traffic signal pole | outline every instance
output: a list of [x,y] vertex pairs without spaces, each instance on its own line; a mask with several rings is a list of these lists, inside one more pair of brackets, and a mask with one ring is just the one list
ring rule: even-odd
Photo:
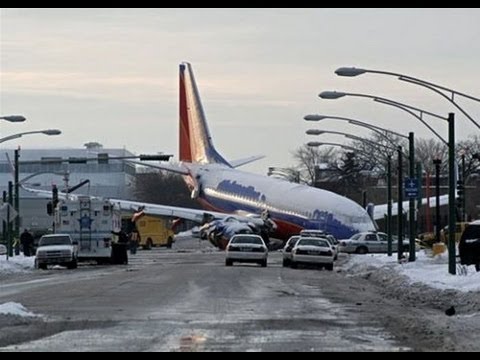
[[20,150],[18,147],[14,152],[14,188],[15,192],[14,201],[14,208],[17,213],[17,218],[16,216],[15,223],[14,236],[17,241],[18,251],[16,249],[16,255],[19,255],[19,250],[20,228],[20,211],[19,207],[20,199],[20,194],[19,171],[19,166]]
[[[415,243],[416,235],[416,216],[415,199],[410,196],[409,205],[409,262],[414,262],[416,259]],[[409,174],[411,179],[416,178],[415,167],[415,154],[414,133],[410,131],[409,136]],[[421,187],[421,181],[419,181],[419,187]]]
[[462,180],[463,190],[462,209],[462,221],[466,222],[468,220],[466,202],[467,199],[466,194],[466,163],[465,154],[462,154]]

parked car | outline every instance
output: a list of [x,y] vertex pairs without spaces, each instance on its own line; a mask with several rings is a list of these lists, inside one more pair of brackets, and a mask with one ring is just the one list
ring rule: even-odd
[[459,252],[461,264],[466,265],[475,265],[477,271],[480,271],[480,220],[472,223],[466,228],[461,237],[459,245]]
[[225,262],[226,266],[232,266],[234,262],[249,263],[258,263],[263,267],[267,267],[268,257],[268,249],[263,240],[260,236],[251,234],[243,234],[239,235],[234,235],[230,240],[226,248],[226,258]]
[[287,242],[284,248],[283,249],[283,267],[286,267],[290,266],[292,257],[292,251],[296,244],[300,238],[300,236],[292,236]]
[[0,245],[0,255],[6,255],[7,251],[7,247],[5,245],[1,244]]
[[335,261],[338,260],[338,256],[339,250],[338,251],[339,242],[334,236],[322,230],[302,230],[300,233],[300,237],[320,238],[328,240],[331,246],[334,251]]
[[[363,232],[355,235],[351,239],[340,240],[339,247],[339,252],[350,253],[362,254],[373,253],[388,253],[388,238],[387,234],[379,232]],[[392,251],[398,251],[398,240],[394,239],[392,242]],[[403,251],[408,252],[409,248],[408,240],[403,243]]]
[[306,264],[315,265],[320,267],[324,267],[328,270],[332,271],[334,267],[334,252],[329,243],[326,239],[318,238],[305,238],[301,237],[296,244],[292,251],[291,267],[295,269],[300,264]]
[[69,234],[55,234],[53,235],[45,235],[41,237],[36,253],[35,268],[46,269],[48,265],[58,265],[65,266],[70,269],[75,269],[77,266],[78,244],[74,244]]

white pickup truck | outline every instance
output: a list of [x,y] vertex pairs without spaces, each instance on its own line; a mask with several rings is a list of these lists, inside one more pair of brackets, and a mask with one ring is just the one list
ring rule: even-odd
[[46,270],[48,265],[58,265],[65,266],[69,269],[73,269],[77,268],[78,244],[74,244],[69,234],[55,234],[53,235],[46,235],[41,238],[39,242],[39,246],[36,251],[35,268]]

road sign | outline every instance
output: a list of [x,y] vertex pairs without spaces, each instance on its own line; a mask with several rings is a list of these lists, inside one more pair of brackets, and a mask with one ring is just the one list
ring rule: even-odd
[[17,211],[8,203],[4,203],[0,208],[0,219],[6,222],[9,220],[11,222],[13,222],[18,215]]
[[404,186],[405,192],[405,196],[410,199],[415,199],[419,197],[419,182],[417,178],[407,178],[406,177]]

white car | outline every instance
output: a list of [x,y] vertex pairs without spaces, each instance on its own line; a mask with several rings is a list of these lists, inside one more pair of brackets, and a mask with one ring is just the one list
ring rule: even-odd
[[292,251],[296,244],[300,238],[300,236],[292,236],[287,242],[282,252],[283,254],[283,267],[287,267],[290,266],[292,257]]
[[300,238],[295,247],[293,248],[292,253],[291,267],[295,269],[300,264],[305,264],[316,265],[320,267],[325,267],[327,270],[332,271],[334,267],[334,263],[335,253],[327,239],[317,238]]
[[77,268],[78,246],[72,240],[69,234],[55,234],[53,235],[46,235],[41,238],[36,253],[35,268],[46,269],[48,265],[58,265],[65,266],[69,269],[73,269]]
[[261,237],[257,235],[245,234],[240,235],[234,235],[230,240],[226,248],[226,258],[225,262],[226,266],[232,266],[234,262],[249,263],[258,263],[263,267],[267,267],[268,257],[268,249]]
[[322,230],[303,230],[300,233],[301,238],[302,237],[317,238],[327,239],[334,252],[334,261],[338,260],[338,255],[339,251],[338,249],[339,241],[332,235]]
[[7,251],[7,247],[1,244],[0,245],[0,255],[6,255]]
[[[339,248],[339,252],[360,254],[375,253],[388,253],[388,238],[387,234],[379,232],[363,232],[355,235],[350,239],[340,240]],[[403,252],[409,252],[409,245],[408,240],[404,240],[403,245]],[[396,252],[398,248],[398,240],[392,240],[392,251]]]

